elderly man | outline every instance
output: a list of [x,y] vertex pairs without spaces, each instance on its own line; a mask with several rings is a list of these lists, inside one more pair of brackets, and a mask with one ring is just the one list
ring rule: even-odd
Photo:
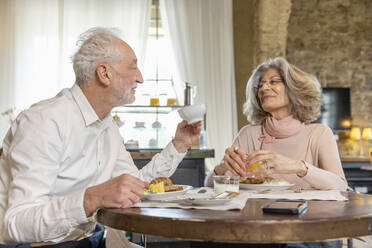
[[201,127],[200,123],[193,125],[182,122],[178,125],[174,139],[142,169],[138,170],[129,154],[125,149],[118,128],[113,121],[110,112],[114,107],[134,102],[136,85],[143,82],[142,75],[138,68],[135,54],[129,45],[119,38],[113,30],[104,28],[92,28],[80,36],[80,48],[73,57],[73,65],[76,77],[76,83],[72,88],[62,90],[56,97],[39,102],[20,114],[9,130],[3,144],[3,154],[0,161],[0,243],[11,245],[19,243],[33,246],[53,243],[55,247],[102,247],[103,235],[102,227],[95,224],[95,212],[101,208],[126,208],[139,201],[148,182],[155,177],[172,175],[188,149],[199,136]]

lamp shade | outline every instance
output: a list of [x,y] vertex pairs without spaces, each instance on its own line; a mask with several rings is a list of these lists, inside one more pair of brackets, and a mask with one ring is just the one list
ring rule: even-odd
[[351,130],[350,134],[350,138],[354,140],[360,140],[361,138],[361,132],[360,128],[356,127],[353,127]]
[[362,135],[361,137],[363,138],[361,139],[368,140],[372,139],[372,129],[370,128],[363,128]]

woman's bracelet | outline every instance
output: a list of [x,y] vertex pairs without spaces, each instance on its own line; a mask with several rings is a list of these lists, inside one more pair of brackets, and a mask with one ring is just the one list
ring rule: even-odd
[[301,160],[300,161],[303,166],[304,169],[305,167],[304,173],[296,173],[296,175],[300,178],[302,178],[306,176],[308,171],[308,166],[307,166],[305,161]]

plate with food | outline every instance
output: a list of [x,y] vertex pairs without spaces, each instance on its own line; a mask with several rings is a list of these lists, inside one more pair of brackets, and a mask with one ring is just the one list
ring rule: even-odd
[[187,185],[174,185],[170,178],[164,177],[158,177],[151,181],[148,188],[146,189],[142,199],[151,200],[156,200],[175,199],[179,196],[185,193],[194,187]]
[[241,178],[240,181],[239,188],[241,189],[256,190],[262,191],[260,190],[269,190],[274,191],[285,190],[295,185],[293,184],[292,184],[282,179],[276,179],[269,177],[265,177],[267,178]]

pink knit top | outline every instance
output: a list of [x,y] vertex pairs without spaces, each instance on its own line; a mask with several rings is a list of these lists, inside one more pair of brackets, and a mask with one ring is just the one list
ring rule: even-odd
[[[271,176],[277,178],[281,178],[289,182],[300,186],[305,189],[309,188],[322,189],[333,189],[346,190],[347,186],[336,143],[332,132],[330,128],[321,124],[310,124],[303,127],[301,131],[287,138],[276,138],[271,141],[270,148],[265,150],[270,150],[291,158],[305,161],[308,168],[307,176],[301,178],[294,174],[275,174]],[[232,147],[238,146],[247,152],[248,154],[260,149],[262,144],[262,125],[247,125],[241,129],[238,135],[234,141]],[[213,186],[213,181],[211,177],[213,174],[213,170],[206,178],[206,185]]]

